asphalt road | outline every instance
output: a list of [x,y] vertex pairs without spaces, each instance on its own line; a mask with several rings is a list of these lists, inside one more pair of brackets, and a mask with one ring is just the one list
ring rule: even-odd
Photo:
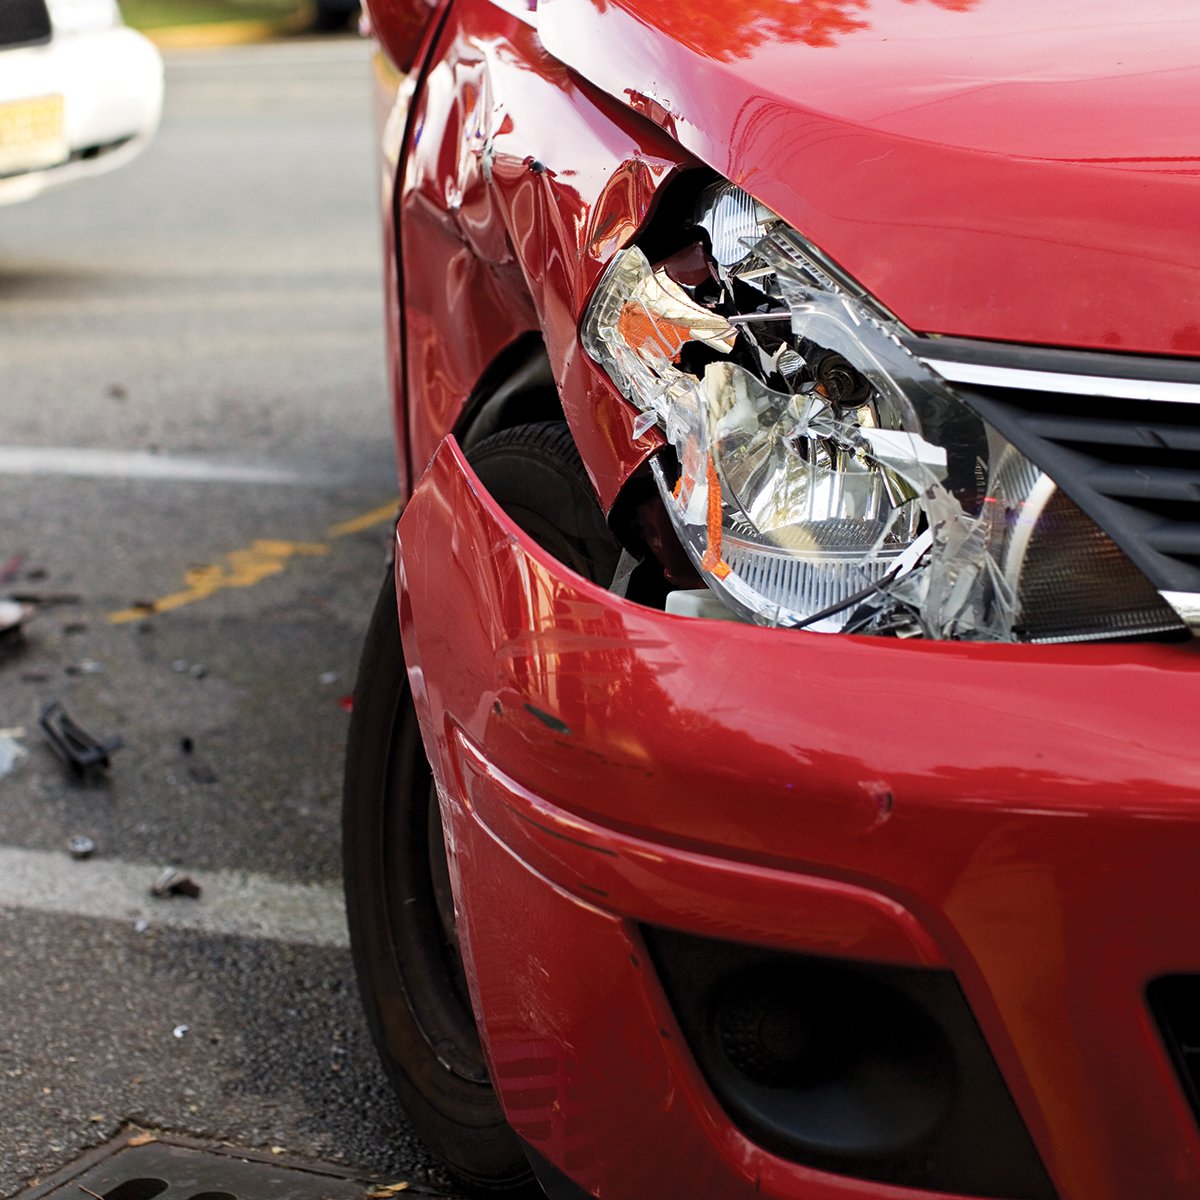
[[[0,659],[0,954],[0,1195],[11,1195],[132,1125],[444,1184],[406,1128],[379,1071],[358,1011],[341,913],[338,832],[341,757],[358,648],[382,574],[395,487],[384,378],[368,48],[352,39],[169,55],[165,123],[150,150],[131,167],[0,213],[0,593],[41,597],[23,649]],[[37,716],[55,699],[92,732],[124,739],[102,782],[76,783],[40,737]],[[172,863],[202,885],[201,898],[152,899],[149,886]],[[75,862],[65,848],[79,834],[95,841],[95,856]],[[167,598],[162,611],[149,617],[137,604]]]

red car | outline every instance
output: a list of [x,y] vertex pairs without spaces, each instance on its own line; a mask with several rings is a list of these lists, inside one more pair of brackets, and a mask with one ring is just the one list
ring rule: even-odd
[[346,781],[347,886],[356,963],[374,1038],[412,1122],[461,1179],[482,1191],[609,1200],[916,1200],[936,1196],[1079,1200],[1193,1200],[1200,1192],[1200,294],[1200,8],[1186,0],[706,0],[370,0],[378,58],[388,329],[403,514],[358,681]]

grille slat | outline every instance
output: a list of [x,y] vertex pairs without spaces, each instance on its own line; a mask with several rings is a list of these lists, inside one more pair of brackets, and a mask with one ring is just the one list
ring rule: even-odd
[[1089,473],[1087,480],[1091,487],[1108,496],[1131,499],[1162,500],[1187,503],[1195,501],[1200,508],[1200,474],[1195,471],[1168,467],[1150,463],[1122,466],[1109,465]]
[[1166,523],[1146,530],[1146,539],[1151,546],[1162,554],[1184,556],[1193,558],[1200,557],[1200,524]]
[[1164,424],[1153,427],[1138,426],[1118,420],[1031,414],[1027,422],[1030,431],[1040,437],[1081,446],[1112,446],[1123,447],[1134,453],[1140,450],[1160,450],[1184,452],[1200,452],[1200,429],[1185,426]]
[[10,48],[17,46],[47,42],[51,35],[51,24],[45,0],[0,0],[0,47]]
[[1200,592],[1200,471],[1191,457],[1200,452],[1200,391],[1197,404],[1089,396],[1011,387],[954,384],[955,389],[982,417],[1055,480],[1061,489],[1111,537],[1160,591]]

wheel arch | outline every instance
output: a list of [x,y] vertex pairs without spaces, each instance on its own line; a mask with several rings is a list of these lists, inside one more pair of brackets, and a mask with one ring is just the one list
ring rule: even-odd
[[564,421],[563,408],[544,341],[539,332],[530,331],[503,349],[488,366],[465,403],[452,431],[464,450],[469,450],[485,438],[509,428],[544,421]]

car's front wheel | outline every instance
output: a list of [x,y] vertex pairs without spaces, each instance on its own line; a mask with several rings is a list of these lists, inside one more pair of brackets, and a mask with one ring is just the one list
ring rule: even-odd
[[[345,883],[352,952],[370,1030],[391,1081],[415,1128],[457,1177],[476,1191],[518,1197],[540,1196],[517,1137],[506,1123],[489,1078],[469,999],[455,930],[454,909],[437,796],[421,739],[403,659],[393,581],[389,575],[376,604],[361,659],[347,749],[343,823]],[[565,424],[546,422],[505,430],[479,443],[470,453],[473,468],[501,507],[547,550],[579,572],[601,582],[611,578],[619,555]]]

